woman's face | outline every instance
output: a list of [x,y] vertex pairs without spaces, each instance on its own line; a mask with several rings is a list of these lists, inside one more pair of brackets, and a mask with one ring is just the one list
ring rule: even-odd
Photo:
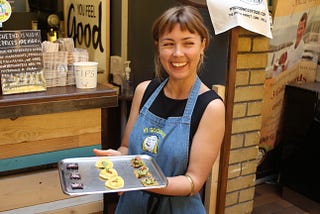
[[201,54],[203,54],[205,45],[205,41],[202,41],[200,35],[196,33],[191,33],[187,30],[182,32],[178,23],[171,32],[166,31],[159,39],[159,53],[160,61],[162,65],[170,77],[176,79],[184,79],[192,75],[193,76],[197,73],[197,69]]

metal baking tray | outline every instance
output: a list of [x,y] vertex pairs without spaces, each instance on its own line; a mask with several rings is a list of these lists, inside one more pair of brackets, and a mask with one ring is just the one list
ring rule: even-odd
[[[153,188],[164,188],[167,184],[167,179],[153,158],[147,155],[127,155],[125,156],[109,156],[107,157],[103,156],[91,157],[69,158],[61,160],[58,164],[58,168],[61,186],[63,192],[68,195],[80,195],[87,194],[106,193],[127,191],[148,189]],[[107,158],[113,163],[113,167],[124,180],[124,187],[117,189],[110,189],[105,186],[105,180],[101,179],[99,176],[100,169],[95,166],[96,162],[101,158]],[[138,178],[134,174],[135,168],[131,166],[130,162],[133,158],[139,156],[145,163],[153,177],[155,178],[158,184],[151,186],[143,186]],[[82,189],[75,189],[71,187],[71,183],[78,183],[84,186]],[[80,179],[70,179],[71,173],[76,173],[80,175]],[[71,165],[69,164],[76,164],[77,166],[74,170],[66,167]]]

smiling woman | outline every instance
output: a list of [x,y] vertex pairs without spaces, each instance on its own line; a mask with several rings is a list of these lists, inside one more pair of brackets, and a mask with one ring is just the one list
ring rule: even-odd
[[[206,181],[219,152],[224,133],[224,104],[221,98],[198,78],[198,66],[202,61],[202,57],[209,42],[210,38],[209,32],[199,11],[195,7],[180,5],[168,9],[155,20],[152,26],[152,35],[154,47],[155,67],[156,78],[139,83],[134,94],[130,113],[121,144],[118,150],[94,150],[96,155],[133,155],[148,154],[155,158],[168,181],[168,185],[164,188],[152,189],[147,192],[131,191],[124,192],[120,197],[115,213],[132,213],[133,209],[146,213],[207,213],[199,192]],[[165,110],[159,110],[159,106],[163,106]]]

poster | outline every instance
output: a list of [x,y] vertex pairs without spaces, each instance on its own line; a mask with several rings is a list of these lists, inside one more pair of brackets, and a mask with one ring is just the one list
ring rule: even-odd
[[110,4],[109,0],[93,0],[89,1],[85,0],[64,0],[64,11],[65,33],[66,37],[73,38],[75,46],[78,48],[83,48],[88,50],[89,56],[89,60],[92,61],[98,62],[98,82],[106,82],[109,73],[109,69],[110,41]]
[[292,82],[314,82],[317,68],[320,45],[320,24],[319,3],[313,0],[303,1],[278,1],[274,8],[273,27],[272,31],[273,37],[270,41],[270,48],[268,56],[268,65],[266,69],[265,93],[263,99],[261,138],[259,145],[260,152],[262,152],[261,157],[274,148],[279,143],[277,140],[283,104],[284,93],[286,84]]
[[23,30],[21,31],[0,31],[0,64],[1,84],[2,94],[12,94],[30,92],[42,91],[46,90],[46,84],[42,68],[42,58],[41,35],[40,31],[36,30]]

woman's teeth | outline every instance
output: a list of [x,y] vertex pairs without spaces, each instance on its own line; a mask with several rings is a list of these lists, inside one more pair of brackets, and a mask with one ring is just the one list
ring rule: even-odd
[[182,67],[186,65],[188,63],[185,62],[183,63],[173,63],[171,64],[175,67]]

